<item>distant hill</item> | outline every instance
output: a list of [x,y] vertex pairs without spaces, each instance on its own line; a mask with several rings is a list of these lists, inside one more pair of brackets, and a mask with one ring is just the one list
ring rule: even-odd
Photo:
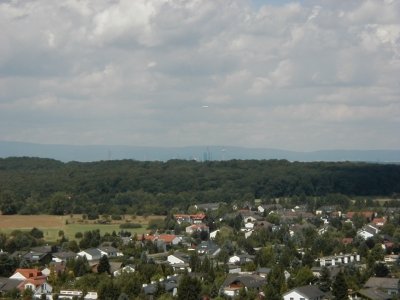
[[386,163],[400,163],[400,150],[326,150],[307,152],[301,152],[264,148],[253,148],[222,146],[161,147],[152,147],[92,145],[83,146],[71,145],[41,144],[18,142],[0,141],[0,157],[20,157],[25,156],[32,157],[51,158],[65,162],[72,161],[87,162],[92,161],[109,160],[132,159],[140,161],[165,161],[173,159],[198,160],[198,161],[211,160],[254,159],[285,159],[291,161],[301,161],[305,162],[316,161],[356,161]]

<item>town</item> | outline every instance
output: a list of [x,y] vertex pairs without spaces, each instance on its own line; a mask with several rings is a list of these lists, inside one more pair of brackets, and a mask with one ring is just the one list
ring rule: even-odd
[[61,234],[56,245],[46,245],[43,241],[43,233],[35,227],[29,232],[16,231],[8,235],[0,233],[0,293],[4,299],[126,299],[268,299],[301,300],[340,299],[360,299],[381,300],[397,298],[399,294],[400,208],[394,205],[397,201],[356,200],[344,205],[336,204],[319,206],[315,209],[287,198],[283,199],[276,198],[265,201],[257,199],[239,204],[213,203],[203,203],[190,206],[186,211],[171,211],[163,220],[152,223],[147,233],[133,235],[124,230],[103,235],[97,230],[77,234],[77,238],[69,240]]

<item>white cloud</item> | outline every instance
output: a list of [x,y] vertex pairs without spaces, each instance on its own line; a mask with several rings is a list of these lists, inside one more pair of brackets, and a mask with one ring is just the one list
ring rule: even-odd
[[382,148],[400,147],[399,128],[400,82],[397,78],[400,71],[400,2],[387,0],[325,1],[309,1],[270,5],[251,5],[251,1],[231,0],[214,1],[198,0],[173,1],[145,0],[107,0],[29,1],[15,0],[0,3],[0,25],[3,33],[0,37],[0,139],[19,140],[48,143],[167,145],[217,144],[283,148],[300,150],[326,148],[376,148],[375,139]]

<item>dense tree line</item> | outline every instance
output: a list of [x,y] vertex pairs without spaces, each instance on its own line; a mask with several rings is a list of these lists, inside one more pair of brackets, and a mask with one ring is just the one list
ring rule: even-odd
[[26,214],[47,213],[54,214],[77,213],[106,213],[111,214],[132,213],[143,214],[150,213],[163,214],[175,207],[185,208],[195,203],[216,202],[221,201],[229,203],[257,198],[268,199],[279,197],[325,196],[334,193],[350,196],[391,196],[400,194],[400,165],[341,162],[316,162],[312,163],[292,162],[284,160],[240,160],[200,162],[183,160],[173,160],[166,162],[143,162],[131,160],[105,161],[86,163],[73,162],[65,163],[49,159],[29,158],[0,158],[0,208],[3,214]]

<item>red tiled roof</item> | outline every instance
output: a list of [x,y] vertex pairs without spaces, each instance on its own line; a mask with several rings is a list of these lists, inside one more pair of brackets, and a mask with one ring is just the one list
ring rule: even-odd
[[[166,243],[171,243],[176,237],[176,235],[170,234],[161,234],[159,235],[144,235],[144,240],[149,241],[161,240],[165,242]],[[143,238],[142,237],[138,237],[139,240]]]
[[22,291],[23,290],[25,289],[25,285],[29,283],[30,284],[35,285],[33,286],[37,287],[41,285],[46,282],[46,278],[42,276],[43,277],[31,278],[27,279],[20,283],[17,288]]
[[353,238],[343,238],[342,241],[342,243],[346,245],[349,244],[353,243]]
[[43,276],[42,272],[37,269],[24,269],[20,268],[22,269],[16,269],[15,273],[19,273],[25,277],[26,278],[34,278]]
[[384,224],[386,223],[386,219],[384,218],[376,218],[373,220],[371,221],[375,224],[379,224],[380,223]]
[[356,214],[359,214],[365,217],[366,218],[370,218],[371,220],[372,216],[373,218],[374,212],[370,211],[363,211],[361,212],[348,212],[346,213],[346,217],[349,219],[354,218],[352,217]]
[[176,237],[176,235],[170,234],[160,234],[158,237],[159,240],[163,240],[166,243],[172,243],[172,242]]

